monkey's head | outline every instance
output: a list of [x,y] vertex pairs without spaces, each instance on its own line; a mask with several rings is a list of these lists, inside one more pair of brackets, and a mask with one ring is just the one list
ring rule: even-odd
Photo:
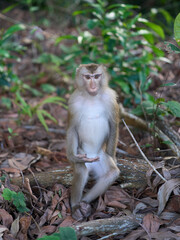
[[104,66],[102,65],[91,63],[93,64],[84,64],[79,66],[76,71],[76,83],[79,90],[85,90],[87,91],[89,95],[94,96],[98,94],[100,90],[104,88],[108,83],[108,79],[106,70]]

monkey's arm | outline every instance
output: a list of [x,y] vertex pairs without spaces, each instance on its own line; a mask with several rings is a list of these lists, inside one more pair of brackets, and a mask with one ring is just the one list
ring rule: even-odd
[[115,158],[116,152],[116,148],[118,140],[119,132],[119,108],[117,103],[114,103],[112,109],[110,118],[109,123],[110,127],[109,136],[107,141],[106,150],[107,154],[111,156],[114,160]]
[[99,160],[99,158],[98,157],[94,158],[88,158],[87,159],[86,154],[78,154],[79,141],[78,140],[78,134],[76,130],[75,124],[72,123],[76,121],[72,118],[72,115],[70,118],[70,114],[69,112],[69,117],[68,126],[69,124],[67,131],[67,158],[68,158],[70,162],[74,163],[78,163],[93,162]]

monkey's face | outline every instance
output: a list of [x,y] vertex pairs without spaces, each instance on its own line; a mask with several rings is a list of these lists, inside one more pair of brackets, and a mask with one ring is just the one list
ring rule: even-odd
[[88,93],[93,96],[97,95],[101,85],[102,77],[102,73],[101,69],[97,68],[96,71],[88,71],[87,67],[86,70],[85,68],[83,72],[82,70],[82,75],[84,83],[85,88]]
[[96,73],[92,74],[83,74],[83,78],[87,92],[91,95],[97,95],[98,92],[100,87],[101,77],[102,79],[102,74],[100,73]]

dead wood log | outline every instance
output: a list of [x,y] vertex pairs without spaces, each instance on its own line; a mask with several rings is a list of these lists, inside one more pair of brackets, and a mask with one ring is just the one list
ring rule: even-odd
[[106,219],[102,219],[94,220],[88,222],[84,222],[75,226],[72,226],[75,230],[77,234],[78,237],[88,236],[93,235],[97,235],[113,233],[121,234],[125,234],[130,232],[134,229],[138,227],[142,221],[143,217],[143,215],[142,214],[138,214],[136,215],[132,215],[120,217],[114,217]]
[[[132,159],[128,158],[130,159],[117,159],[119,169],[120,169],[121,173],[118,181],[120,182],[122,188],[128,187],[131,188],[138,188],[142,187],[146,185],[146,172],[148,168],[148,167],[147,163],[143,160],[137,159]],[[30,174],[30,175],[23,176],[27,178],[28,178],[31,186],[35,186],[37,185],[36,181],[38,182],[40,186],[45,187],[51,187],[56,183],[60,183],[66,186],[70,186],[72,181],[72,170],[71,166],[68,166],[63,169],[61,169],[53,170],[48,172],[34,173],[34,176]],[[23,180],[22,176],[17,178],[13,178],[11,179],[11,183],[15,185],[22,186],[23,184]]]
[[149,123],[138,117],[132,114],[127,112],[123,107],[122,104],[119,104],[121,118],[125,118],[124,119],[127,125],[133,126],[152,133],[155,130],[161,140],[165,142],[172,142],[168,146],[179,159],[180,159],[180,137],[172,128],[169,124],[164,121],[158,120],[155,124],[155,128],[153,129],[148,126],[150,126]]

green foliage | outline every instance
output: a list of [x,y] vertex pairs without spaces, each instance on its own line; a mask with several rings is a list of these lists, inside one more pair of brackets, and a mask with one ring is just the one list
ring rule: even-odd
[[8,138],[11,139],[13,137],[18,135],[18,134],[14,132],[12,128],[8,128],[9,135]]
[[[114,4],[107,7],[105,2],[99,0],[94,3],[89,2],[85,9],[87,10],[74,12],[74,16],[81,14],[87,15],[92,12],[91,18],[87,20],[87,30],[83,31],[78,28],[78,36],[67,35],[56,38],[56,44],[60,44],[60,48],[65,54],[60,58],[63,59],[63,66],[68,71],[74,70],[77,66],[77,64],[82,63],[84,64],[94,62],[101,64],[105,64],[108,68],[112,80],[111,82],[112,86],[120,86],[126,95],[126,103],[130,102],[133,97],[136,103],[140,103],[142,97],[147,98],[144,94],[147,90],[152,80],[147,78],[147,77],[153,69],[158,69],[155,62],[156,59],[161,59],[164,55],[163,51],[157,48],[154,44],[158,37],[164,40],[164,30],[158,25],[149,21],[141,16],[141,14],[135,15],[133,10],[139,7],[126,4]],[[65,39],[75,41],[73,45],[66,47],[61,42]]]
[[59,227],[59,232],[57,233],[53,233],[53,234],[49,236],[45,236],[41,238],[36,239],[39,240],[77,240],[76,234],[74,229],[70,227],[61,227],[60,229]]
[[145,101],[144,101],[134,109],[133,108],[132,113],[137,115],[140,116],[146,115],[152,119],[155,116],[161,118],[166,115],[170,114],[176,117],[180,118],[180,103],[176,101],[169,101],[165,102],[165,99],[161,98],[156,99],[156,100],[152,98],[151,100]]
[[170,101],[162,103],[167,109],[167,111],[171,111],[169,112],[176,117],[179,117],[180,119],[180,103],[176,101]]
[[21,82],[17,75],[14,74],[11,63],[9,63],[9,60],[13,60],[20,61],[20,59],[15,55],[18,55],[14,53],[20,53],[20,55],[25,48],[15,41],[13,41],[13,37],[15,33],[26,28],[23,24],[15,24],[17,25],[13,25],[6,30],[2,29],[0,31],[0,87],[11,89],[13,88],[13,86],[21,84]]
[[180,44],[180,13],[179,13],[176,18],[174,24],[174,33],[175,39],[179,46]]
[[5,188],[2,195],[5,201],[6,200],[12,202],[13,204],[19,212],[26,212],[30,210],[26,207],[26,206],[24,194],[21,192],[16,193],[15,191],[11,191],[10,189],[6,188]]
[[44,105],[50,103],[52,103],[62,105],[65,107],[66,107],[63,103],[65,100],[63,98],[55,96],[51,97],[49,97],[41,101],[34,107],[28,104],[20,94],[17,90],[16,95],[15,103],[18,105],[19,109],[19,114],[21,114],[29,116],[31,118],[35,115],[36,115],[41,123],[48,132],[48,127],[45,120],[45,117],[48,118],[54,122],[57,123],[57,120],[50,114],[45,110],[43,108]]

